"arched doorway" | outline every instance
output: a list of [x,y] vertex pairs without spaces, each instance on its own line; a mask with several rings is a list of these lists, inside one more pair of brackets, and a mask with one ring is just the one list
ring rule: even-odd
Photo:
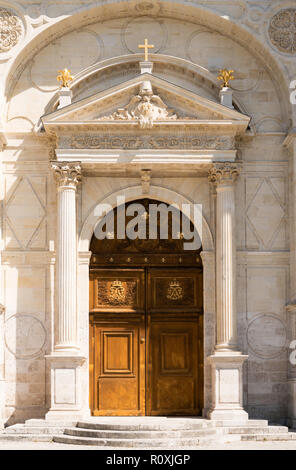
[[[184,250],[184,244],[189,235],[177,231],[175,221],[187,219],[178,210],[148,198],[144,198],[119,207],[102,219],[91,240],[90,249],[92,253],[90,265],[90,404],[93,415],[201,415],[203,406],[203,273],[200,255],[201,249]],[[153,232],[151,206],[157,207],[157,217]],[[125,233],[132,228],[128,236],[122,236],[122,214],[125,214]],[[198,237],[192,223],[188,221],[187,230]],[[167,235],[160,230],[167,224]],[[138,235],[132,235],[133,227],[137,228]],[[133,222],[135,213],[138,214],[137,223]]]

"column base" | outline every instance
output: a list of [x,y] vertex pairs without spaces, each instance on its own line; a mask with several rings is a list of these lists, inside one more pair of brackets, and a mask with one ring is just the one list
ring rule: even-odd
[[248,418],[248,414],[245,410],[241,409],[234,410],[213,409],[214,410],[209,410],[207,417],[212,420],[227,420],[240,421],[238,422],[244,421],[248,421],[249,417]]
[[243,379],[242,368],[244,361],[249,357],[246,355],[242,355],[239,351],[217,352],[213,355],[208,357],[208,359],[212,365],[212,406],[208,413],[208,418],[215,420],[227,420],[248,421],[248,414],[243,408]]
[[81,398],[81,393],[83,385],[81,379],[81,368],[86,360],[86,357],[68,352],[68,354],[63,354],[60,352],[54,352],[52,355],[45,356],[47,361],[49,362],[51,387],[51,406],[45,418],[47,420],[75,421],[83,417],[89,416],[89,409],[83,409]]
[[55,352],[66,355],[77,355],[77,354],[80,349],[77,345],[73,344],[73,345],[67,343],[63,344],[64,343],[58,343],[60,344],[55,345]]
[[77,421],[88,418],[91,416],[90,411],[89,413],[70,410],[69,411],[65,410],[50,410],[45,416],[45,420],[49,422],[58,422],[67,423],[68,426],[73,425],[77,423]]

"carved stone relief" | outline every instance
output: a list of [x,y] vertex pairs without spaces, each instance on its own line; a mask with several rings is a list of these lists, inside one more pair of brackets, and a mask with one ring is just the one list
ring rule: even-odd
[[31,315],[17,314],[8,319],[5,324],[5,341],[7,349],[16,357],[20,359],[29,359],[37,356],[41,354],[46,342],[46,331],[42,322],[38,319]]
[[0,8],[0,52],[7,52],[17,45],[23,33],[23,24],[20,18],[13,12],[3,8]]
[[205,135],[193,136],[182,136],[160,135],[155,136],[149,135],[142,136],[113,135],[77,135],[70,138],[61,138],[59,144],[60,148],[72,148],[81,149],[85,148],[94,149],[121,149],[125,150],[140,149],[213,149],[223,150],[228,149],[234,149],[234,138],[225,136],[217,137],[213,137]]
[[123,108],[120,108],[109,116],[104,116],[99,118],[100,121],[119,120],[128,120],[126,121],[134,120],[138,121],[139,127],[143,129],[148,128],[152,128],[154,121],[167,120],[177,120],[178,116],[173,111],[169,109],[158,95],[153,94],[152,86],[150,81],[144,81],[140,87],[139,94],[132,97],[128,105]]
[[296,50],[296,9],[286,9],[280,11],[273,16],[270,22],[268,33],[272,43],[279,51],[291,54],[295,54]]

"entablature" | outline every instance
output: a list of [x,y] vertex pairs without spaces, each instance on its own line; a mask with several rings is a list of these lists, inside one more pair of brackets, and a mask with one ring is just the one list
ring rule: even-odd
[[57,145],[55,153],[57,161],[79,161],[85,171],[95,168],[111,171],[125,170],[132,165],[140,169],[165,166],[177,172],[207,166],[216,161],[227,161],[232,162],[236,159],[235,137],[244,134],[249,124],[250,118],[230,108],[200,96],[148,73],[144,73],[133,79],[62,108],[42,118],[44,129],[47,134],[56,139]]

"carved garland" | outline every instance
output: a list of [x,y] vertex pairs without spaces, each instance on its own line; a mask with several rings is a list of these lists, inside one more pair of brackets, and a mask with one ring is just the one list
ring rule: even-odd
[[23,33],[23,26],[22,22],[18,16],[10,11],[0,7],[0,52],[7,52],[15,46],[18,42]]

